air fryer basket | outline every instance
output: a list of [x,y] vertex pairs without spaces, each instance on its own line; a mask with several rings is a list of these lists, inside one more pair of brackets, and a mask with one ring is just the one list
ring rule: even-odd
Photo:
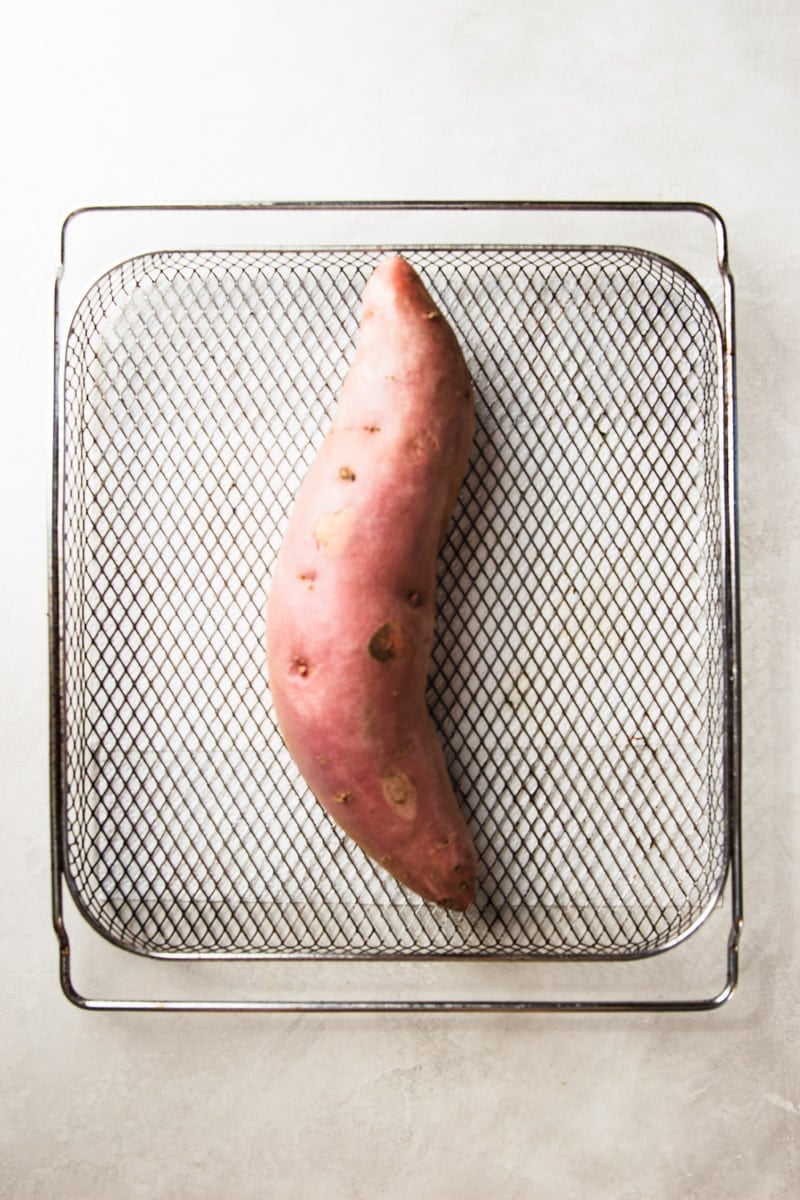
[[[84,918],[111,943],[146,957],[180,959],[348,960],[495,959],[631,960],[674,947],[701,925],[730,881],[738,926],[738,809],[736,793],[735,580],[732,479],[732,327],[687,270],[657,253],[625,245],[364,245],[151,249],[112,264],[82,294],[63,336],[57,394],[54,530],[54,852],[57,925],[61,881]],[[323,438],[352,349],[363,283],[388,247],[407,255],[458,332],[476,389],[477,427],[471,465],[440,561],[438,624],[428,694],[456,789],[472,827],[481,863],[477,904],[463,916],[425,905],[375,868],[315,804],[283,746],[272,715],[264,661],[263,622],[270,572],[297,486]]]

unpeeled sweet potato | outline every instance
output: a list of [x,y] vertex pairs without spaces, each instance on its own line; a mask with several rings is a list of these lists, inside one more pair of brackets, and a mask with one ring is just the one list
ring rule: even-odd
[[331,428],[300,488],[274,569],[267,608],[267,651],[270,688],[279,727],[292,758],[321,805],[362,849],[401,883],[429,901],[463,911],[475,897],[476,852],[448,776],[443,752],[426,705],[426,683],[434,630],[437,555],[466,471],[472,440],[474,409],[471,381],[456,337],[411,266],[400,256],[382,259],[365,287],[356,352],[339,397]]

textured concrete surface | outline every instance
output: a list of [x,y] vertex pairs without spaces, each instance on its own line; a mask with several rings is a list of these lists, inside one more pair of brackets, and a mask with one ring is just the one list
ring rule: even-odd
[[[800,849],[798,730],[799,457],[798,237],[800,9],[790,0],[484,2],[447,0],[276,4],[142,3],[126,9],[83,0],[67,5],[47,1],[17,7],[5,19],[0,131],[4,167],[0,362],[2,565],[0,970],[1,1063],[0,1196],[5,1200],[220,1200],[269,1196],[281,1200],[529,1200],[782,1200],[796,1194],[800,1154],[797,856]],[[740,991],[721,1012],[697,1016],[171,1017],[79,1013],[58,992],[56,943],[49,926],[46,552],[51,366],[51,304],[60,222],[71,208],[92,202],[433,196],[697,199],[716,205],[728,222],[736,283],[739,357],[746,918]]]

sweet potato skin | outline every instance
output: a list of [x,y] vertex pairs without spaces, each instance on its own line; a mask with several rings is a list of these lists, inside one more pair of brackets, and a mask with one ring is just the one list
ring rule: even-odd
[[424,699],[435,620],[436,558],[468,465],[475,412],[471,382],[457,339],[412,267],[399,255],[381,260],[366,285],[355,357],[342,388],[328,435],[300,488],[274,568],[267,607],[267,654],[270,689],[280,731],[304,779],[327,812],[379,865],[426,900],[462,911],[474,900],[477,855],[450,782],[442,749]]

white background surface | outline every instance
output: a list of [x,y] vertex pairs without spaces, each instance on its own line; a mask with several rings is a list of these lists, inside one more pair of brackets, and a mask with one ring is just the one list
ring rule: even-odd
[[[794,1195],[800,1168],[797,850],[800,846],[797,739],[798,450],[797,376],[800,10],[793,0],[538,2],[529,0],[306,3],[74,3],[21,4],[4,17],[0,105],[4,173],[0,312],[2,583],[0,995],[0,1198],[32,1198],[362,1200],[551,1200],[777,1200]],[[714,204],[727,220],[737,289],[744,683],[745,928],[741,990],[721,1012],[698,1016],[166,1017],[80,1013],[60,996],[49,917],[46,561],[53,286],[61,220],[86,203],[419,197],[694,199]]]

